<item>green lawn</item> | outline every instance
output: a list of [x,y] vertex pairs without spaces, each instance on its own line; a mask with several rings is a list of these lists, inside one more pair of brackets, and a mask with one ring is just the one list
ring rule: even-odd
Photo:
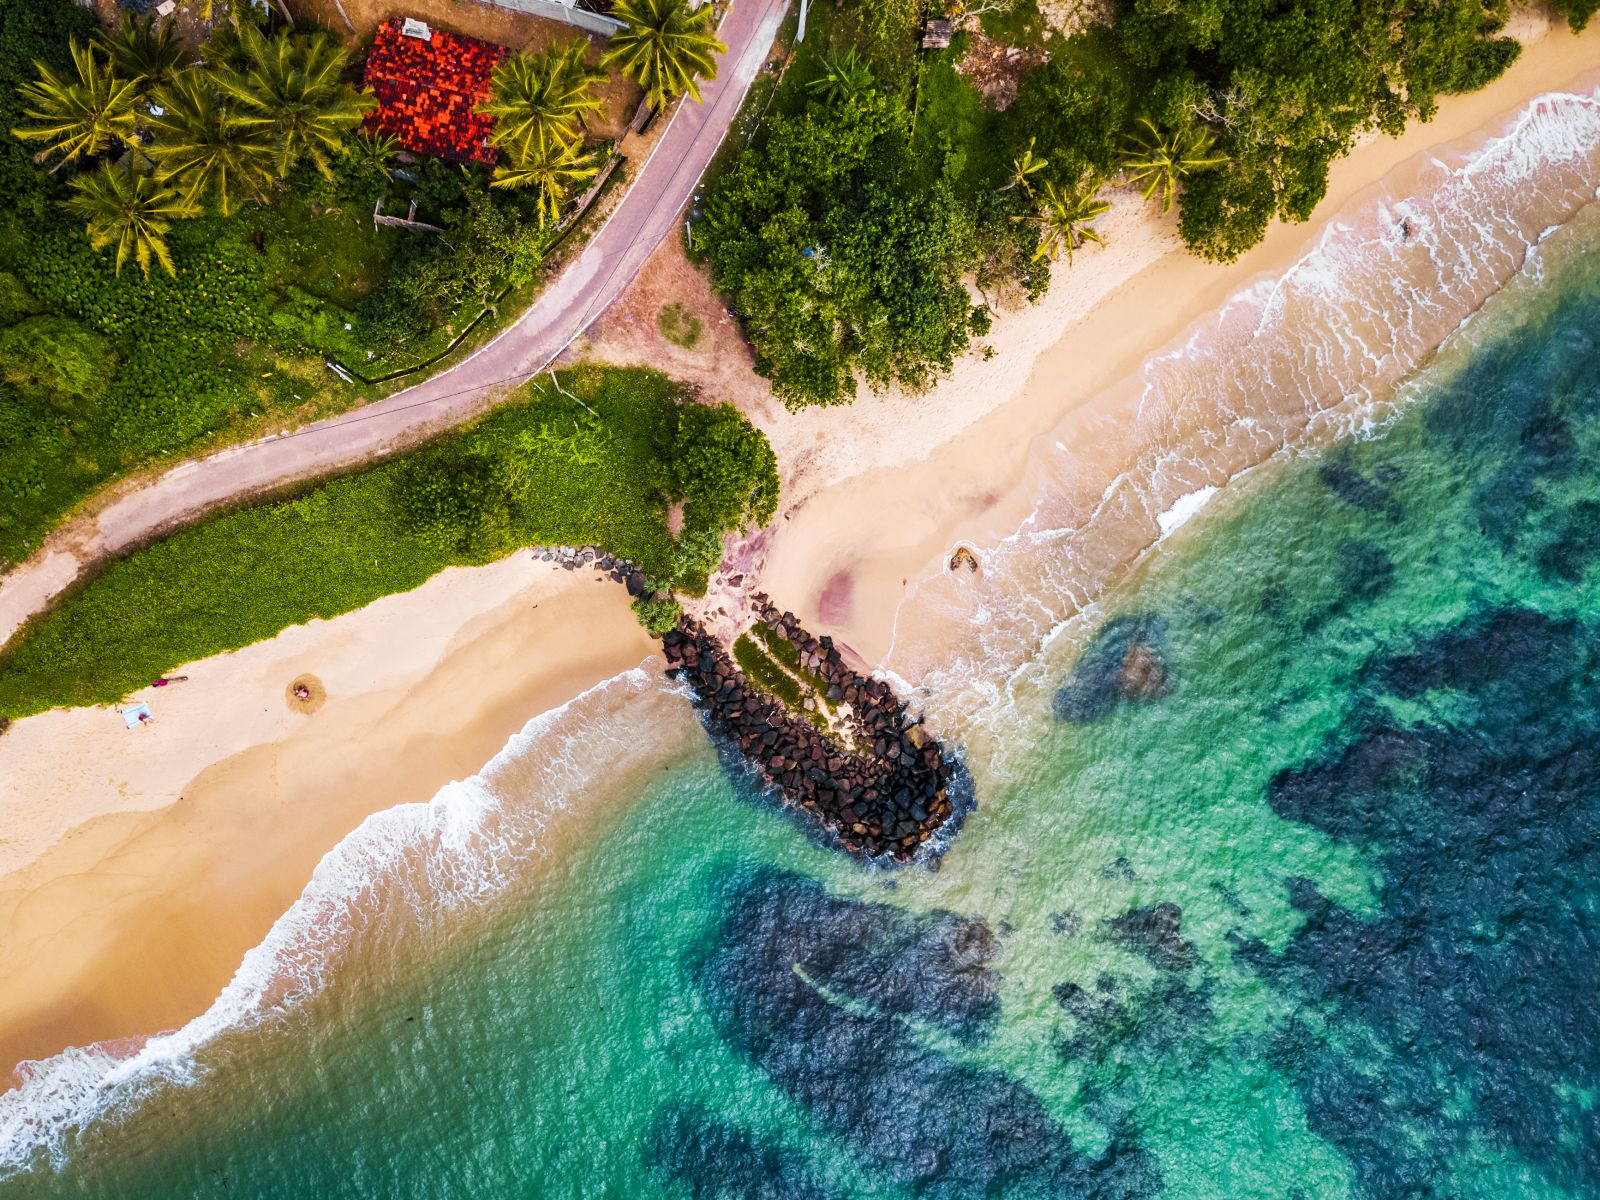
[[[739,514],[700,489],[686,463],[711,439],[706,421],[745,428],[745,420],[729,408],[697,413],[699,424],[682,419],[689,399],[679,384],[654,371],[578,367],[559,377],[576,399],[528,386],[515,401],[471,426],[398,458],[321,484],[292,499],[229,510],[113,563],[22,632],[0,658],[0,714],[13,718],[57,706],[111,702],[186,661],[245,646],[315,617],[331,617],[418,585],[446,566],[489,562],[527,544],[595,544],[637,563],[652,579],[691,591],[705,588],[706,544],[719,554],[723,525],[696,529],[694,514],[715,511],[730,524],[768,518],[777,482],[768,456],[742,451],[724,458],[714,485],[724,491],[732,481],[750,497]],[[678,541],[667,531],[668,504],[684,499],[691,526]]]

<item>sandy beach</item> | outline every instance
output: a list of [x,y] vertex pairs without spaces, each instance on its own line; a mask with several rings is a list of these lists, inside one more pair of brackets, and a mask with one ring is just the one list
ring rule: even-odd
[[[189,680],[134,696],[151,704],[156,721],[131,731],[111,708],[59,710],[17,722],[0,741],[6,835],[0,853],[0,1053],[7,1065],[78,1044],[169,1029],[200,1013],[304,886],[321,857],[368,814],[406,801],[426,800],[446,783],[476,773],[530,718],[649,658],[656,648],[633,617],[621,589],[586,572],[562,572],[523,553],[484,569],[450,569],[413,592],[386,598],[344,618],[296,627],[267,642],[183,668]],[[322,700],[310,714],[293,706],[290,685],[308,676]]]
[[[188,682],[143,693],[157,720],[131,732],[109,708],[55,712],[20,720],[0,740],[0,798],[8,813],[0,860],[0,1048],[5,1065],[74,1045],[168,1029],[201,1012],[302,887],[323,854],[371,812],[431,796],[442,784],[474,773],[530,718],[654,653],[618,588],[517,555],[492,567],[448,571],[415,591],[182,670]],[[1600,63],[1600,25],[1578,38],[1561,31],[1535,37],[1507,76],[1478,94],[1443,99],[1437,119],[1397,140],[1374,139],[1337,164],[1317,221],[1273,228],[1264,244],[1226,268],[1184,254],[1172,225],[1123,193],[1101,228],[1109,246],[1060,269],[1045,302],[1005,314],[990,340],[995,354],[964,359],[951,378],[925,396],[864,395],[852,409],[789,414],[768,397],[731,322],[717,324],[694,351],[675,348],[656,336],[653,310],[627,295],[584,347],[594,359],[647,363],[701,382],[709,398],[735,398],[771,436],[786,479],[785,507],[773,528],[739,549],[721,578],[757,569],[762,590],[875,665],[891,652],[896,612],[910,582],[937,570],[955,541],[1014,526],[1029,509],[1029,446],[1044,432],[1069,430],[1089,464],[1082,487],[1100,487],[1129,462],[1131,429],[1095,398],[1253,279],[1286,270],[1320,234],[1325,219],[1381,181],[1395,192],[1434,147],[1494,132],[1533,97],[1563,87]],[[716,304],[670,240],[635,291],[666,275]],[[311,714],[294,708],[290,684],[309,675],[326,698]]]
[[909,582],[938,571],[959,541],[992,539],[1018,527],[1035,498],[1025,476],[1032,442],[1043,434],[1069,441],[1083,469],[1073,485],[1095,497],[1136,458],[1138,434],[1126,403],[1104,395],[1113,385],[1132,376],[1147,355],[1169,344],[1254,279],[1281,276],[1318,240],[1329,218],[1379,184],[1401,196],[1429,165],[1435,147],[1479,141],[1501,130],[1534,96],[1564,89],[1600,65],[1600,27],[1578,36],[1540,26],[1519,31],[1531,42],[1506,76],[1479,93],[1442,98],[1436,119],[1398,139],[1373,138],[1334,165],[1326,198],[1311,223],[1272,226],[1265,240],[1235,263],[1220,267],[1186,254],[1177,238],[1174,219],[1161,219],[1126,192],[1113,194],[1114,209],[1101,226],[1108,245],[1057,267],[1051,293],[1037,306],[1008,314],[997,324],[991,359],[968,355],[949,378],[924,396],[864,394],[847,414],[826,410],[789,414],[770,401],[751,412],[770,436],[785,468],[785,504],[776,535],[751,549],[742,569],[761,561],[762,587],[820,632],[829,632],[871,666],[884,663],[895,641],[895,615]]

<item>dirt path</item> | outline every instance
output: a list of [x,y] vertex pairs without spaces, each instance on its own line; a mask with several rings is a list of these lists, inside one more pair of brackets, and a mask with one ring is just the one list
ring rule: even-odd
[[734,118],[746,90],[765,62],[789,0],[739,0],[724,18],[719,34],[730,50],[720,61],[718,79],[702,86],[703,104],[681,103],[618,207],[580,255],[518,320],[469,357],[424,382],[348,414],[181,464],[74,522],[71,537],[54,538],[0,581],[0,644],[93,562],[192,520],[217,506],[366,461],[472,418],[491,406],[497,396],[536,374],[580,334],[627,288],[660,242],[675,228],[697,183]]

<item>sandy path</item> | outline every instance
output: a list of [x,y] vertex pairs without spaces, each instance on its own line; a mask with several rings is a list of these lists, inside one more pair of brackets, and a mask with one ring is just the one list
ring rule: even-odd
[[96,559],[126,548],[221,504],[366,460],[473,417],[491,405],[496,396],[535,374],[577,336],[628,286],[657,245],[673,229],[770,50],[789,0],[740,0],[724,18],[719,34],[730,50],[721,58],[717,78],[702,87],[703,103],[681,103],[616,210],[573,263],[518,320],[469,357],[424,382],[351,413],[176,466],[151,483],[115,499],[93,515],[93,529],[67,540],[54,539],[0,581],[0,644]]

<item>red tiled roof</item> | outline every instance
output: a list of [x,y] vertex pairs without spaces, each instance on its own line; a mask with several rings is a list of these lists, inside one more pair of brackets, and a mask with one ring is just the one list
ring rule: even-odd
[[492,67],[510,51],[492,43],[435,29],[427,40],[403,36],[401,18],[379,26],[365,68],[365,81],[380,105],[364,119],[368,128],[394,136],[407,150],[457,161],[495,162],[496,154],[486,139],[494,119],[474,111],[488,92]]

